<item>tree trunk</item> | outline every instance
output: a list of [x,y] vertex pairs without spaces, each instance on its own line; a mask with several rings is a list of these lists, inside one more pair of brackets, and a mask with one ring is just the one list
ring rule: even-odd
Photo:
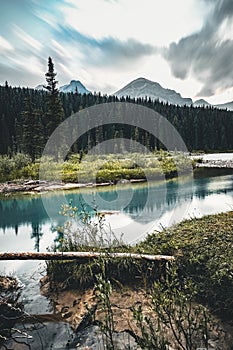
[[43,252],[39,253],[31,252],[16,253],[12,253],[6,252],[8,253],[0,253],[0,260],[65,260],[92,259],[101,257],[116,258],[129,258],[138,260],[143,259],[153,261],[171,261],[175,260],[175,256],[159,255],[138,254],[124,253],[116,253],[110,252],[112,253],[94,252]]

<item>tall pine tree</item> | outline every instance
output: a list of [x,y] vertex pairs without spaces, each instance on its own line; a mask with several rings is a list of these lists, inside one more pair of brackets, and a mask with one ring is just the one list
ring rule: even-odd
[[34,108],[33,104],[29,96],[24,102],[24,110],[22,113],[22,150],[27,154],[29,154],[33,161],[40,156],[43,149],[44,143],[44,139],[42,129],[41,119],[42,113],[40,110]]
[[[44,86],[49,92],[47,100],[46,126],[47,139],[54,131],[60,124],[64,119],[64,111],[62,103],[57,86],[58,81],[56,79],[57,74],[54,70],[54,66],[51,56],[48,59],[48,72],[45,74],[46,78],[47,85]],[[58,141],[54,143],[52,153],[58,161],[59,156]],[[62,135],[60,135],[60,143],[62,143]]]
[[49,92],[47,103],[47,127],[46,125],[47,132],[48,138],[56,128],[64,119],[64,112],[62,104],[57,86],[58,81],[56,79],[57,72],[56,74],[54,70],[54,65],[51,57],[49,57],[48,60],[48,72],[45,74],[46,78],[47,85],[44,86]]

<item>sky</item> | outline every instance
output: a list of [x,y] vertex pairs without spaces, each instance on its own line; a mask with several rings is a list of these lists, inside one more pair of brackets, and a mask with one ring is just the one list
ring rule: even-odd
[[110,94],[115,92],[136,78],[143,77],[160,83],[163,87],[176,90],[184,97],[191,97],[194,101],[202,97],[213,104],[233,101],[233,0],[40,0],[0,0],[0,85],[4,84],[7,79],[10,86],[25,86],[34,87],[45,82],[48,56],[52,57],[60,86],[68,83],[72,80],[79,80],[90,90]]

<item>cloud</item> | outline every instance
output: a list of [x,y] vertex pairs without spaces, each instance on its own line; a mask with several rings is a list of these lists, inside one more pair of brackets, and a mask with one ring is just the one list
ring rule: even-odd
[[[204,85],[197,95],[201,96],[210,96],[233,85],[233,71],[232,67],[233,47],[233,34],[232,30],[233,10],[233,0],[216,0],[211,4],[214,4],[211,16],[207,19],[205,24],[202,29],[198,32],[183,38],[178,43],[172,42],[168,48],[163,50],[163,55],[169,63],[174,76],[183,80],[190,76],[196,77]],[[228,35],[222,36],[222,30],[223,26]],[[204,1],[209,2],[209,0]]]
[[[38,73],[33,70],[31,70],[29,74],[25,71],[22,67],[18,66],[7,65],[1,62],[0,63],[0,85],[7,80],[10,85],[15,86],[28,86],[29,84],[28,85],[29,80],[32,87],[34,87],[38,85],[38,81],[41,81],[38,78]],[[16,79],[17,76],[17,81]]]
[[87,41],[86,49],[87,49],[86,53],[91,54],[91,58],[92,64],[96,64],[99,66],[104,66],[109,65],[115,67],[124,65],[131,64],[138,61],[143,57],[152,55],[158,52],[157,48],[151,45],[142,43],[134,39],[130,39],[123,41],[115,38],[109,37],[100,40],[96,40],[89,46]]
[[23,42],[27,45],[31,46],[34,50],[36,50],[40,51],[43,47],[43,45],[37,40],[23,30],[23,29],[16,25],[14,25],[14,29],[13,30],[16,36]]
[[111,52],[113,56],[118,57],[116,56],[123,57],[121,56],[127,57],[131,60],[138,57],[153,54],[157,52],[157,48],[151,45],[142,43],[134,39],[129,39],[126,41],[117,40],[112,38],[108,38],[103,40],[100,42],[100,46],[104,52]]
[[9,42],[4,38],[1,36],[0,37],[0,53],[2,53],[6,51],[12,51],[14,49],[10,42]]
[[57,31],[54,31],[55,39],[52,40],[52,49],[56,58],[57,57],[64,65],[69,55],[69,60],[76,59],[85,66],[112,67],[113,69],[138,62],[141,58],[158,53],[158,48],[152,45],[144,43],[134,39],[121,40],[114,37],[105,37],[100,39],[96,39],[87,35],[82,34],[74,29],[60,25]]

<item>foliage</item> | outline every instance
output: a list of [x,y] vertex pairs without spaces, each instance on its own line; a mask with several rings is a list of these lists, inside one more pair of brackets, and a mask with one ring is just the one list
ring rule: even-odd
[[222,318],[233,317],[233,303],[232,299],[233,291],[233,253],[232,246],[233,224],[233,212],[229,212],[216,215],[208,216],[198,219],[188,220],[163,231],[154,233],[148,236],[145,241],[141,243],[137,246],[137,250],[141,252],[148,252],[154,254],[167,254],[176,255],[179,265],[180,273],[183,278],[190,277],[197,288],[197,295],[199,300],[210,305],[214,312],[219,314]]
[[101,258],[100,263],[101,267],[101,271],[96,277],[96,283],[94,287],[95,293],[97,296],[98,303],[100,307],[100,312],[104,314],[104,320],[99,324],[102,332],[105,336],[106,349],[110,350],[114,350],[114,345],[113,334],[115,329],[114,324],[113,313],[113,309],[111,303],[110,298],[112,291],[112,287],[111,283],[106,274],[106,260]]
[[[123,243],[122,238],[116,238],[110,227],[106,223],[104,214],[100,213],[96,210],[90,214],[85,206],[79,211],[75,205],[62,205],[61,214],[67,217],[67,220],[63,226],[57,228],[60,238],[56,246],[53,247],[54,250],[65,251],[88,251],[93,252],[95,251],[107,253],[114,252],[134,252],[134,248]],[[125,259],[114,258],[105,260],[105,276],[115,285],[127,284],[132,285],[137,281],[138,285],[146,286],[152,283],[160,275],[164,268],[164,264],[157,264],[159,263],[140,260],[136,262],[131,259]],[[86,260],[80,260],[77,266],[76,262],[68,261],[65,263],[62,261],[51,261],[47,262],[47,272],[53,281],[62,283],[64,288],[83,288],[92,287],[96,282],[96,276],[101,273],[102,268],[98,260],[93,259],[89,259],[88,264]]]
[[[208,348],[208,343],[210,332],[213,326],[209,311],[203,306],[195,303],[195,299],[197,293],[193,282],[189,280],[181,281],[175,264],[174,263],[167,267],[166,272],[160,279],[156,280],[150,294],[150,312],[143,310],[142,305],[137,306],[132,308],[134,318],[141,332],[141,337],[137,338],[139,343],[143,349],[167,349],[168,343],[178,349],[189,350],[195,350],[201,347]],[[164,337],[165,334],[171,335]]]
[[75,181],[84,182],[96,182],[98,183],[111,181],[116,182],[125,179],[129,180],[134,179],[163,179],[165,176],[166,180],[175,176],[187,173],[192,167],[191,161],[184,155],[180,154],[171,154],[161,150],[157,152],[145,154],[136,153],[114,154],[99,155],[94,157],[91,155],[85,155],[80,163],[79,158],[76,164],[72,158],[66,161],[63,166],[63,180],[66,181],[74,179]]
[[13,180],[21,177],[21,173],[25,167],[26,167],[31,163],[31,159],[29,155],[20,153],[17,153],[11,157],[6,155],[0,156],[0,180],[1,182],[6,181]]
[[[17,342],[17,336],[14,336],[14,334],[20,333],[20,330],[15,329],[16,324],[19,319],[23,320],[25,318],[25,314],[23,310],[23,306],[21,302],[19,302],[19,298],[22,290],[22,287],[16,279],[12,277],[0,276],[0,346],[2,345],[3,348],[7,349],[4,343],[10,340]],[[24,334],[26,339],[26,332]]]
[[158,152],[146,154],[134,153],[101,155],[97,156],[87,155],[84,157],[80,154],[72,154],[69,159],[63,162],[56,161],[51,157],[44,157],[33,161],[29,155],[21,153],[17,153],[11,157],[5,155],[0,157],[0,181],[4,181],[20,179],[39,179],[39,167],[41,172],[42,177],[48,181],[61,180],[65,182],[95,182],[99,183],[104,182],[115,182],[125,179],[129,180],[134,179],[164,179],[168,179],[178,175],[184,174],[191,169],[191,162],[185,155],[179,154],[170,155],[169,153],[162,150]]
[[141,336],[134,334],[135,338],[142,349],[166,350],[168,350],[167,346],[169,343],[165,336],[164,328],[157,317],[151,317],[147,314],[144,311],[141,304],[137,306],[132,306],[131,310],[132,312],[133,318],[137,326]]
[[212,326],[209,312],[204,306],[195,304],[197,292],[194,283],[189,279],[185,279],[182,283],[175,268],[171,266],[167,271],[164,279],[155,282],[153,291],[152,292],[152,303],[154,311],[160,322],[164,325],[164,329],[170,329],[174,338],[176,346],[184,350],[196,350],[196,348],[201,347],[208,348],[209,333]]
[[[55,80],[57,74],[54,70],[54,64],[51,57],[49,57],[48,60],[48,72],[45,74],[46,78],[47,85],[45,87],[48,91],[47,100],[46,125],[46,130],[47,136],[50,136],[57,126],[63,121],[64,115],[64,111],[57,86],[58,81]],[[56,148],[54,151],[56,156]],[[54,147],[57,145],[53,145]]]

